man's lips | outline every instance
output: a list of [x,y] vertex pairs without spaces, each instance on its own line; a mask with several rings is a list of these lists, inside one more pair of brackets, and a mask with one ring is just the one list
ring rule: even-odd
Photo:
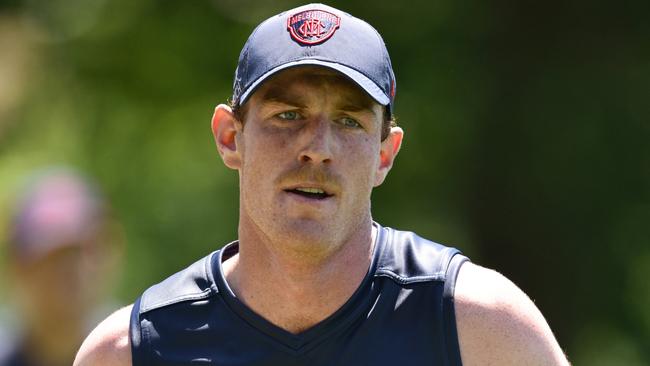
[[293,194],[300,195],[300,196],[312,199],[325,199],[333,196],[334,194],[330,192],[326,189],[321,187],[308,185],[301,185],[299,186],[291,187],[283,190],[286,192]]

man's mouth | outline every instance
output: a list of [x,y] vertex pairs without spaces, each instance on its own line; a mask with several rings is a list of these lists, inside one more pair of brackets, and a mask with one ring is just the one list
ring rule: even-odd
[[332,195],[319,188],[305,187],[296,187],[298,188],[284,190],[287,192],[298,195],[308,198],[313,199],[325,199],[332,196]]

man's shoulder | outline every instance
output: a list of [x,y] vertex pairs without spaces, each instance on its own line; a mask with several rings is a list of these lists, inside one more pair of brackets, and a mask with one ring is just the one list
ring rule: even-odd
[[131,366],[131,355],[129,331],[130,318],[133,305],[130,305],[119,310],[108,317],[97,326],[86,338],[78,352],[74,362],[74,366],[101,366],[105,365],[118,366]]
[[216,251],[198,260],[184,269],[168,277],[161,282],[150,287],[142,294],[137,311],[141,314],[152,310],[186,301],[205,299],[218,291],[214,278],[212,266],[214,256],[220,252]]
[[400,283],[407,283],[437,281],[446,281],[447,277],[455,275],[448,270],[452,267],[452,261],[462,261],[467,260],[458,249],[431,241],[420,236],[413,232],[397,230],[386,227],[380,233],[379,239],[381,251],[376,271],[377,275],[382,275],[390,277]]
[[568,365],[565,357],[542,314],[525,293],[506,277],[495,271],[470,263],[465,263],[460,269],[456,285],[454,299],[459,339],[463,364],[468,366],[488,363],[504,365]]

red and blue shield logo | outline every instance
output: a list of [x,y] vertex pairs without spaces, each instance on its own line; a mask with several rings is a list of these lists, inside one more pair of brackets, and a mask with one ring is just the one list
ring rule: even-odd
[[306,45],[314,45],[322,43],[329,39],[340,26],[340,18],[336,15],[323,10],[306,10],[290,16],[289,15],[287,26],[292,38],[301,44]]

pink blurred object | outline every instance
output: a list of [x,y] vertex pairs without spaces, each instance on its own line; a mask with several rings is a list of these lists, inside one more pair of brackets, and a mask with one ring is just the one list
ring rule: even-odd
[[98,229],[102,216],[103,208],[98,196],[95,191],[87,181],[77,174],[69,170],[54,170],[38,176],[28,188],[18,205],[14,223],[14,233],[12,243],[13,248],[20,259],[27,260],[35,260],[56,249],[67,246],[78,246],[90,244]]

